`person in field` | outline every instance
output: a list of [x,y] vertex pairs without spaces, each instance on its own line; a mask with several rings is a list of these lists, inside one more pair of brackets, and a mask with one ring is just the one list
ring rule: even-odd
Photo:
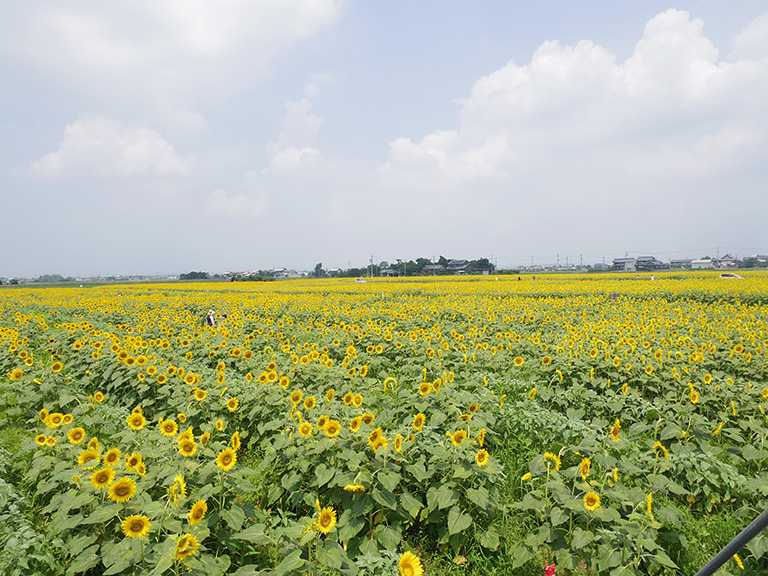
[[209,310],[206,317],[206,324],[210,326],[215,326],[215,321],[214,314],[213,310]]

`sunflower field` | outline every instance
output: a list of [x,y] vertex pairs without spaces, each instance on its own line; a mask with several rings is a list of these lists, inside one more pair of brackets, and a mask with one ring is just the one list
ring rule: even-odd
[[[267,283],[180,283],[41,288],[5,287],[0,291],[0,574],[299,575],[542,574],[556,565],[557,574],[602,575],[693,574],[768,505],[768,273],[754,272],[728,281],[712,271],[647,275],[546,275],[532,278],[492,277],[291,281]],[[768,569],[768,535],[760,534],[718,574],[765,574]],[[214,310],[215,326],[206,325],[207,311]]]

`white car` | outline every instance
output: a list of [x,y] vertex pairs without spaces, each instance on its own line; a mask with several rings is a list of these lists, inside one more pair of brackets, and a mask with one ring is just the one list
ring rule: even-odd
[[725,272],[727,273],[722,273],[718,276],[721,278],[730,279],[739,279],[743,278],[739,275],[734,273]]

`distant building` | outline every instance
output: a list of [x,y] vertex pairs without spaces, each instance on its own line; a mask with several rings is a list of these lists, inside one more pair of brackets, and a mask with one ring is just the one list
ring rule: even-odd
[[428,264],[423,268],[434,275],[437,271],[442,271],[446,268],[441,264]]
[[636,259],[635,266],[637,271],[654,271],[668,269],[669,266],[652,256],[641,256]]
[[614,271],[623,271],[632,272],[636,271],[636,258],[617,258],[613,260],[611,269]]
[[469,260],[452,260],[446,265],[446,270],[454,274],[463,274],[470,264]]
[[741,262],[740,260],[730,254],[726,254],[726,255],[719,259],[719,268],[736,268],[740,266]]
[[680,268],[689,269],[692,267],[692,259],[672,259],[670,262],[670,268],[677,269],[682,269]]
[[708,258],[698,259],[692,260],[691,265],[691,269],[713,269],[717,267],[718,263],[716,259]]
[[384,268],[379,270],[379,275],[385,277],[393,277],[398,275],[397,271],[391,268]]

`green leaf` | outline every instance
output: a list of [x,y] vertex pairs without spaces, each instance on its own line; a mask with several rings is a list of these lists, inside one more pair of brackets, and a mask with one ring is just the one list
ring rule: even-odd
[[225,574],[231,563],[229,556],[225,554],[217,557],[209,554],[201,554],[198,559],[203,566],[205,575],[208,576],[220,576]]
[[557,526],[567,521],[569,517],[569,514],[560,508],[554,507],[550,513],[550,522],[552,526]]
[[678,567],[669,557],[663,550],[659,548],[655,554],[655,559],[662,565],[670,568],[677,569]]
[[393,492],[374,488],[371,492],[372,498],[378,503],[387,508],[394,510],[397,508],[397,502],[395,494]]
[[448,530],[451,535],[461,532],[472,525],[472,518],[469,514],[463,513],[458,506],[454,506],[449,510],[448,517]]
[[481,486],[481,487],[477,489],[471,488],[467,489],[466,494],[467,498],[472,502],[482,509],[487,509],[489,502],[489,494],[486,488]]
[[335,474],[335,469],[331,468],[329,469],[323,462],[317,466],[315,470],[315,474],[317,481],[317,486],[321,487],[330,482],[333,478]]
[[339,570],[343,564],[343,549],[338,544],[338,543],[326,540],[323,544],[318,547],[316,558],[320,564],[335,570]]
[[414,518],[417,516],[420,509],[423,508],[423,502],[418,498],[407,492],[402,492],[400,495],[400,500],[401,504],[406,511]]
[[404,467],[406,468],[404,469],[411,474],[414,478],[416,480],[420,483],[427,481],[430,479],[434,472],[435,471],[428,471],[422,463],[418,463]]
[[768,536],[762,533],[751,540],[746,546],[755,557],[756,559],[760,559],[762,556],[768,552]]
[[379,525],[376,530],[376,539],[383,545],[385,549],[392,551],[397,549],[402,540],[402,535],[400,531],[400,525],[397,523],[390,526],[384,525]]
[[277,565],[274,570],[274,574],[279,575],[285,574],[285,573],[297,570],[305,565],[306,561],[301,558],[302,550],[294,550]]
[[580,549],[586,546],[594,540],[594,535],[591,531],[586,531],[578,527],[576,527],[573,532],[572,547],[576,549]]
[[221,516],[233,531],[239,531],[242,527],[245,517],[244,509],[235,503],[230,509],[221,512]]
[[534,558],[534,553],[526,546],[522,542],[518,542],[513,552],[513,557],[514,559],[512,567],[514,569],[518,568],[524,565],[525,563]]
[[436,508],[441,510],[450,506],[458,502],[459,498],[458,492],[453,490],[451,486],[444,484],[437,488],[432,486],[427,493],[427,502],[430,510]]
[[400,475],[394,472],[386,471],[382,471],[377,476],[380,483],[386,490],[390,491],[394,491],[395,487],[397,486],[401,479]]
[[66,546],[67,551],[70,557],[74,557],[81,553],[84,549],[93,543],[97,538],[96,534],[84,535],[78,536],[67,541]]
[[77,574],[85,572],[90,568],[96,564],[99,558],[98,553],[99,545],[93,545],[83,551],[72,561],[67,570],[67,574]]
[[114,504],[110,505],[103,505],[97,508],[86,518],[81,522],[84,524],[102,524],[106,522],[119,514],[122,509],[122,505],[118,504]]
[[345,510],[341,516],[337,526],[338,534],[338,540],[343,541],[348,540],[356,536],[365,525],[367,520],[362,516],[354,516],[350,510]]
[[498,532],[491,526],[487,531],[483,533],[479,539],[480,544],[484,547],[491,550],[496,550],[499,546],[500,542]]
[[267,545],[271,543],[271,541],[265,533],[266,524],[257,523],[234,535],[235,539],[247,541],[257,545]]

